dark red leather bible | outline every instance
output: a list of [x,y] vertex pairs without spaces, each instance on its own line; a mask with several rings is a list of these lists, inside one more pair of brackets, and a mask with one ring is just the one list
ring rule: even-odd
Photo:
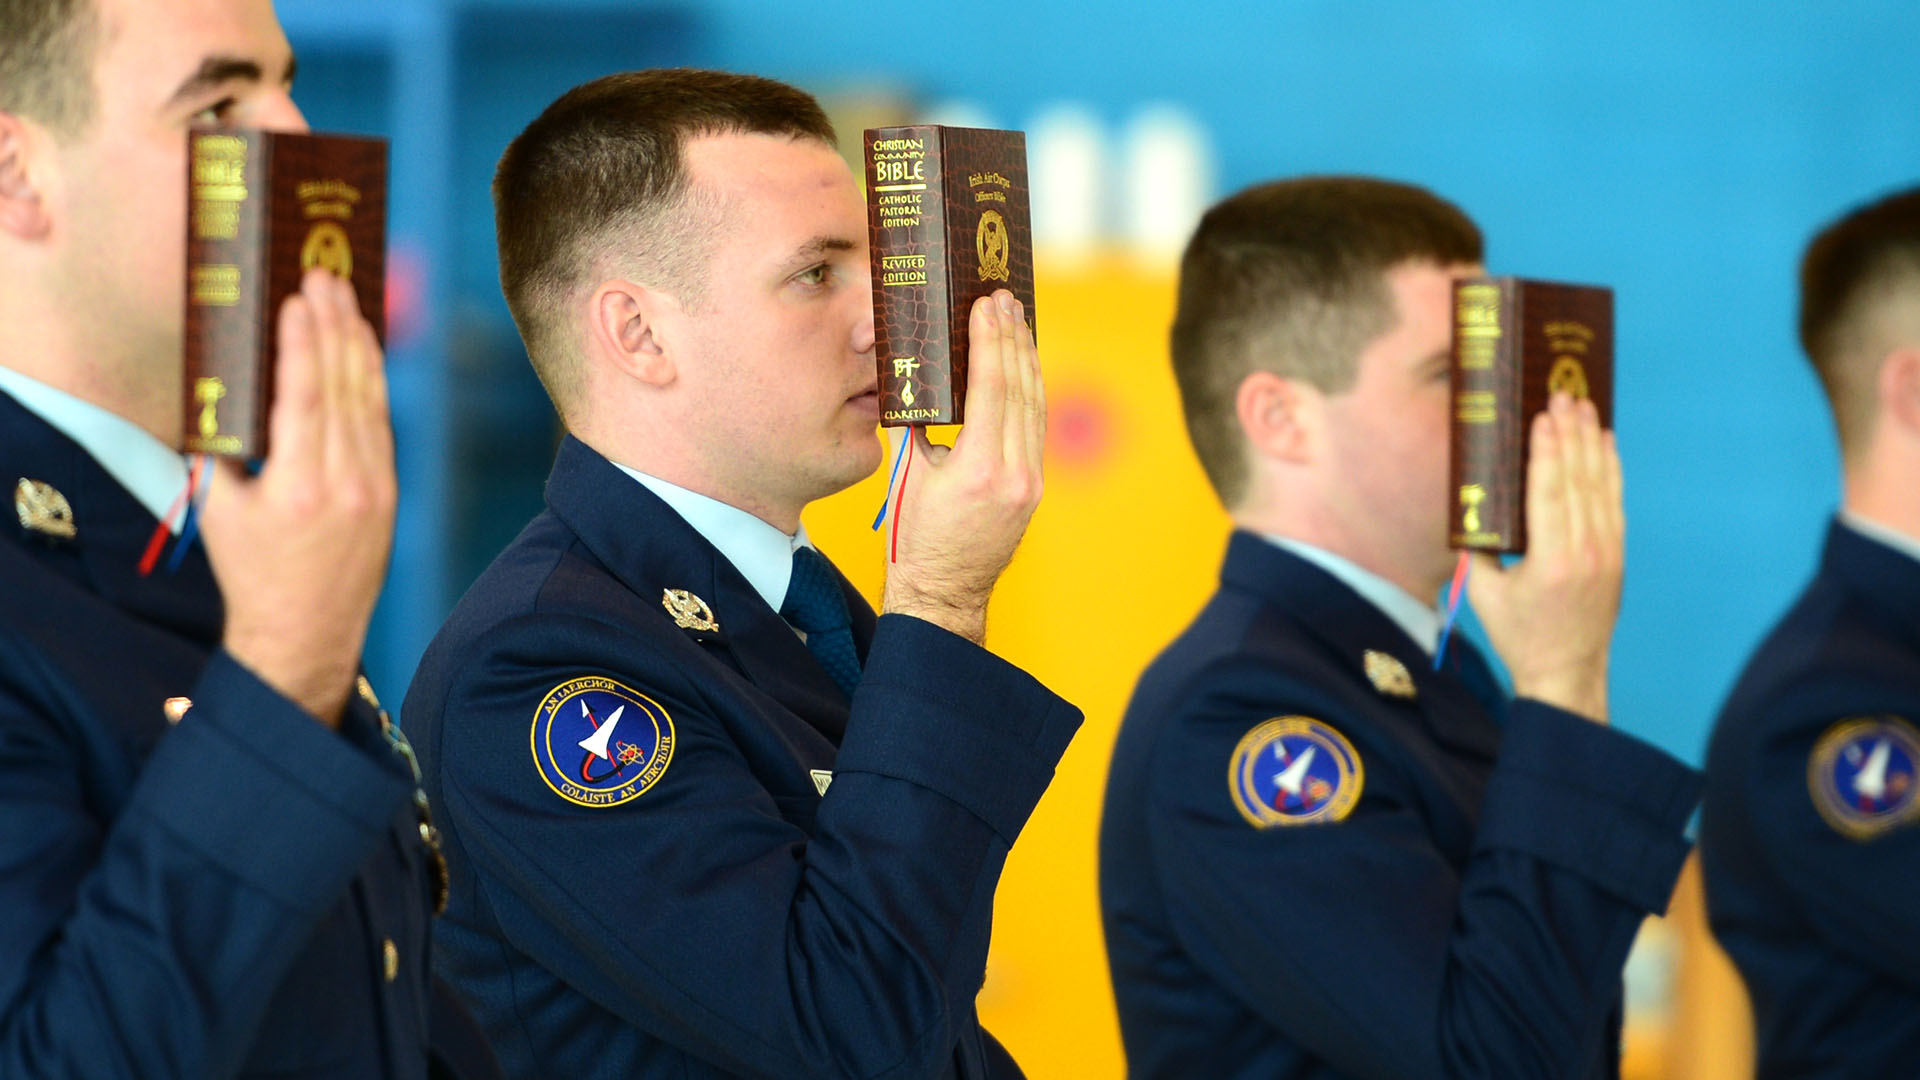
[[268,416],[273,393],[278,310],[309,267],[320,266],[353,283],[362,312],[384,343],[384,302],[387,148],[384,140],[342,136],[272,133],[242,129],[196,129],[189,134],[187,274],[184,347],[184,448],[189,451],[253,459],[268,453]]
[[1613,294],[1609,288],[1498,277],[1457,281],[1453,287],[1454,311],[1452,362],[1453,392],[1450,541],[1457,548],[1516,553],[1526,550],[1525,481],[1532,419],[1546,407],[1551,391],[1562,389],[1595,402],[1603,427],[1612,427],[1613,379]]
[[864,152],[882,426],[962,423],[968,359],[968,328],[973,302],[1000,288],[1008,289],[1023,303],[1029,326],[1035,326],[1033,257],[1024,133],[1013,131],[921,125],[866,130]]

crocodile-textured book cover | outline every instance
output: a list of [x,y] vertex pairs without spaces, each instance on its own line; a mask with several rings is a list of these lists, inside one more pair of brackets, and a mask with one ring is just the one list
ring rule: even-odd
[[921,125],[866,130],[864,149],[882,425],[899,426],[962,423],[968,360],[968,328],[972,303],[1000,288],[1008,289],[1024,304],[1029,325],[1035,326],[1033,252],[1024,136],[1023,132]]

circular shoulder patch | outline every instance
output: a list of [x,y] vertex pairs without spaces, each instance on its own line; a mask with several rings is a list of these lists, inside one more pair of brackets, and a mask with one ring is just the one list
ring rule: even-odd
[[1857,717],[1839,722],[1822,735],[1813,749],[1808,766],[1808,781],[1815,807],[1831,827],[1852,838],[1865,839],[1891,828],[1920,819],[1920,736],[1908,722],[1895,716]]
[[1329,724],[1303,716],[1274,717],[1254,728],[1234,747],[1227,779],[1233,801],[1244,818],[1257,827],[1339,822],[1356,806],[1364,783],[1364,768],[1352,744]]
[[564,799],[584,807],[605,808],[631,801],[656,783],[670,764],[675,742],[674,726],[665,709],[651,699],[611,679],[585,675],[560,684],[544,697],[534,715],[530,738],[532,757],[543,782]]

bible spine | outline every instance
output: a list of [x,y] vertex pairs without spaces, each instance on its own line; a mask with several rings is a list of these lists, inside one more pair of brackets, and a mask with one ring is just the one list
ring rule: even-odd
[[190,136],[189,215],[184,370],[186,385],[185,449],[224,456],[264,456],[266,415],[273,375],[271,363],[256,371],[257,357],[267,350],[269,331],[263,320],[264,285],[261,255],[267,244],[269,191],[266,184],[268,140],[258,132],[193,132]]

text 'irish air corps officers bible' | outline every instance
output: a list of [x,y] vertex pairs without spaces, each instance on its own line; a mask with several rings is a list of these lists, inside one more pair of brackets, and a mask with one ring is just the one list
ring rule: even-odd
[[256,459],[268,453],[268,418],[273,392],[279,308],[309,268],[321,267],[353,283],[362,313],[384,343],[384,304],[387,148],[384,140],[331,135],[272,133],[241,129],[197,129],[189,134],[189,207],[185,325],[185,449],[194,452]]
[[864,142],[881,423],[888,427],[961,423],[966,385],[969,321],[975,300],[1007,288],[1024,305],[1029,326],[1036,326],[1029,193],[1023,132],[919,125],[866,130]]
[[1551,393],[1562,390],[1595,403],[1602,427],[1612,427],[1613,355],[1613,296],[1608,288],[1499,277],[1456,281],[1453,287],[1452,389],[1453,395],[1450,538],[1455,548],[1514,553],[1526,550],[1525,482],[1532,419],[1546,407]]

